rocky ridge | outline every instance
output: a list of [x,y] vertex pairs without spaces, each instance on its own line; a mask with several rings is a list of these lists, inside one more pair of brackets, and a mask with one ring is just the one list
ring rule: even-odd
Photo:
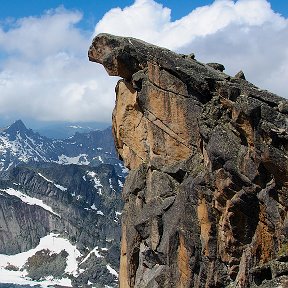
[[[16,275],[23,275],[40,286],[46,277],[57,279],[68,278],[69,287],[91,287],[95,285],[117,287],[117,273],[112,270],[119,270],[119,245],[121,232],[120,225],[120,217],[122,208],[121,193],[123,178],[116,173],[113,165],[103,164],[96,167],[73,165],[61,165],[54,163],[40,163],[33,165],[22,165],[0,174],[0,283],[5,282],[5,274],[15,271]],[[66,241],[64,248],[74,246],[73,250],[69,255],[63,250],[53,254],[50,247],[58,249],[57,244]],[[23,263],[17,261],[17,254],[25,252],[22,257],[28,260]],[[45,238],[48,245],[33,251]],[[71,256],[74,263],[71,269]],[[25,254],[31,254],[29,259]]]
[[288,101],[256,86],[246,81],[242,70],[233,77],[225,74],[223,65],[215,63],[205,64],[198,62],[193,55],[181,55],[136,39],[100,34],[93,41],[88,54],[90,60],[102,64],[110,75],[123,77],[116,86],[116,104],[113,113],[113,129],[117,151],[130,171],[124,186],[123,193],[125,204],[122,220],[122,241],[120,271],[120,287],[285,287],[288,283],[288,154]]

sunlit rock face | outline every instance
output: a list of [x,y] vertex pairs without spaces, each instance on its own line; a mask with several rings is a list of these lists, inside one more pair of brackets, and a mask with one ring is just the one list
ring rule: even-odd
[[116,104],[113,113],[113,129],[117,151],[130,171],[123,189],[125,204],[122,220],[122,242],[120,272],[120,287],[275,287],[287,284],[288,264],[288,219],[287,215],[288,201],[288,105],[287,100],[256,87],[247,81],[242,71],[233,78],[223,73],[223,65],[215,63],[203,64],[194,59],[194,55],[180,55],[135,39],[101,34],[94,39],[89,51],[89,60],[102,64],[110,75],[123,77],[116,86]]

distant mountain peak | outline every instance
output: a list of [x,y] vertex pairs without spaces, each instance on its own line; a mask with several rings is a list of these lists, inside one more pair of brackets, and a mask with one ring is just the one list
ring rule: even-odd
[[26,126],[25,125],[22,120],[18,119],[20,120],[17,120],[6,129],[6,132],[10,133],[13,132],[14,132],[14,133],[18,131],[21,132],[19,131],[24,131],[28,130]]
[[72,164],[97,166],[103,163],[108,163],[113,164],[119,175],[126,174],[118,159],[114,149],[114,143],[112,135],[111,127],[101,131],[91,131],[87,133],[77,133],[73,136],[66,139],[56,140],[41,136],[39,133],[35,133],[32,129],[27,128],[21,120],[17,120],[7,128],[0,132],[0,171],[4,171],[23,163],[48,162],[54,162],[62,164]]

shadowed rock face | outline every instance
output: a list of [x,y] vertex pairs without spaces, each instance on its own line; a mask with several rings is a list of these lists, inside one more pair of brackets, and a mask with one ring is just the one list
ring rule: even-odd
[[103,65],[109,74],[122,77],[116,88],[116,104],[113,113],[113,127],[117,151],[130,171],[123,189],[125,204],[122,227],[122,245],[120,271],[120,287],[275,287],[287,281],[288,267],[288,157],[287,153],[288,143],[288,101],[267,91],[261,90],[245,80],[245,76],[231,77],[223,73],[223,65],[215,63],[208,65],[197,62],[192,56],[180,55],[135,39],[100,34],[94,40],[89,50],[89,59]]

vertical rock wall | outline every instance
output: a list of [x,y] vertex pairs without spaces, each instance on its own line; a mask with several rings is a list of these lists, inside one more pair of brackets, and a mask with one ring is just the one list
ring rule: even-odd
[[101,34],[94,39],[89,51],[89,59],[102,64],[109,74],[122,77],[116,88],[116,104],[113,113],[113,126],[116,148],[130,171],[123,189],[125,204],[122,221],[122,238],[120,282],[120,288],[134,287],[272,287],[287,283],[288,265],[288,151],[288,104],[286,100],[254,86],[245,80],[242,72],[233,78],[223,73],[223,66],[215,63],[207,65],[197,62],[192,55],[180,55],[135,39]]

